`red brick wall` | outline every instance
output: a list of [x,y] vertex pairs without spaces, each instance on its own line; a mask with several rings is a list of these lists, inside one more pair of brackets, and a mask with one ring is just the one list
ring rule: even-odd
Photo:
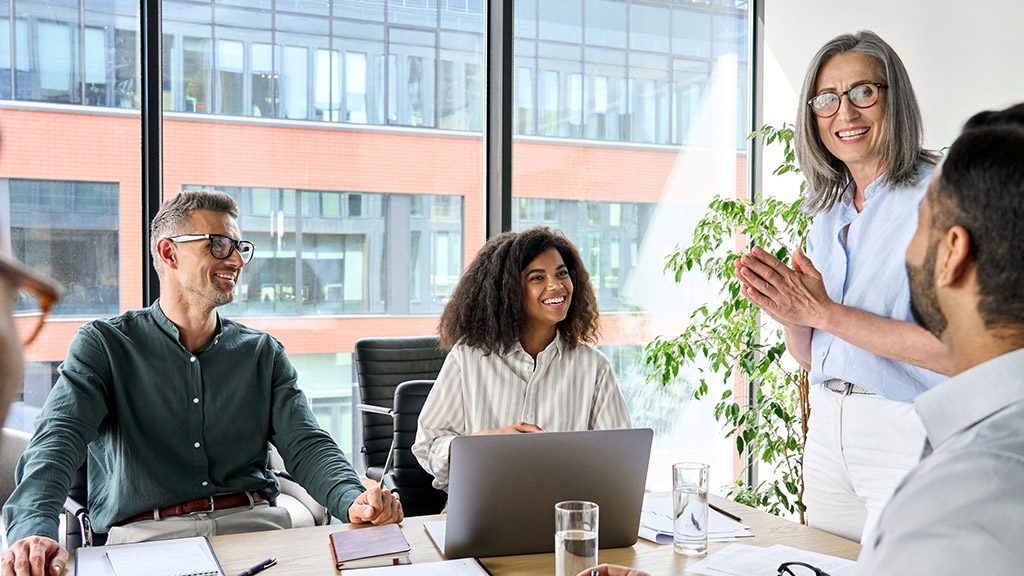
[[[483,140],[479,137],[460,137],[309,127],[166,118],[164,136],[164,195],[176,193],[186,184],[457,195],[464,196],[466,262],[471,261],[483,240]],[[120,275],[128,280],[121,285],[122,311],[141,306],[141,251],[142,247],[140,117],[0,108],[0,177],[115,182],[120,185]],[[745,196],[745,158],[729,152],[691,151],[527,142],[515,144],[515,195],[529,197],[634,202],[685,201],[698,204],[716,190]],[[245,324],[274,333],[292,353],[350,352],[359,337],[435,333],[437,317],[358,317],[328,318],[245,318]],[[25,352],[28,360],[60,361],[81,319],[62,319],[50,322],[37,342]],[[650,332],[650,320],[628,315],[603,315],[601,344],[624,344],[642,342]],[[687,319],[660,316],[656,323],[682,325]]]

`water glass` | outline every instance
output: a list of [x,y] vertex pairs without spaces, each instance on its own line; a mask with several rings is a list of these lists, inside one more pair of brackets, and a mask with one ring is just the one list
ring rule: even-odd
[[693,556],[706,554],[708,546],[708,510],[709,466],[703,463],[693,462],[681,462],[673,465],[673,497],[674,549],[676,553]]
[[598,526],[599,508],[596,503],[585,501],[565,501],[555,504],[555,542],[556,576],[575,576],[581,572],[598,564]]

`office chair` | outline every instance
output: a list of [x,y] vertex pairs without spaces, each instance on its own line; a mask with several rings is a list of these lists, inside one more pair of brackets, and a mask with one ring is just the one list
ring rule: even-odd
[[[71,493],[64,505],[65,514],[61,515],[59,533],[63,535],[61,543],[70,549],[82,546],[83,540],[92,541],[92,535],[86,508],[78,502],[85,502],[85,466],[79,469],[73,482]],[[15,488],[15,471],[21,456],[27,447],[32,437],[31,433],[9,428],[1,428],[0,433],[0,499],[5,504]],[[7,548],[6,535],[6,528],[0,519],[0,532],[3,536],[3,549]],[[69,546],[67,542],[68,533],[72,538]]]
[[[0,502],[6,503],[15,488],[15,472],[19,459],[26,448],[31,437],[30,433],[3,427],[0,431]],[[3,549],[7,548],[6,537],[6,528],[0,518],[0,532],[3,538]]]
[[355,342],[354,357],[361,403],[356,406],[361,411],[363,443],[362,450],[366,474],[371,480],[380,481],[383,474],[383,468],[393,441],[394,432],[393,421],[390,411],[394,406],[395,389],[400,383],[411,380],[435,379],[444,361],[446,354],[440,350],[437,336],[421,336],[417,337],[364,338]]
[[433,380],[415,380],[402,383],[396,388],[394,400],[394,429],[391,466],[385,475],[385,484],[389,487],[398,490],[406,516],[414,516],[434,514],[441,512],[447,501],[447,493],[432,487],[433,476],[422,468],[412,451],[418,426],[418,417],[434,382]]

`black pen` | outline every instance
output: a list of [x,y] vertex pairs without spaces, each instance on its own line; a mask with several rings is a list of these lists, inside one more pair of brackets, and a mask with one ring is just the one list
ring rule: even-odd
[[742,519],[738,516],[723,509],[719,507],[714,504],[709,503],[709,507],[714,510],[738,522],[742,522]]
[[271,557],[248,569],[237,575],[240,576],[252,576],[276,564],[278,560],[274,557]]

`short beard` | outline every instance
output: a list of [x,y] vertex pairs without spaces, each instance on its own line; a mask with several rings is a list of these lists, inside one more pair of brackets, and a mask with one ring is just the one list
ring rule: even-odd
[[917,324],[940,339],[947,326],[947,320],[939,305],[934,286],[934,274],[937,257],[938,241],[928,247],[922,266],[916,267],[906,264],[910,290],[910,305],[912,316]]
[[207,291],[194,289],[190,291],[193,296],[192,302],[197,305],[210,312],[217,308],[233,302],[234,298],[234,291],[222,291],[212,287]]
[[227,292],[217,291],[210,297],[210,302],[214,308],[226,305],[234,301],[234,291]]

